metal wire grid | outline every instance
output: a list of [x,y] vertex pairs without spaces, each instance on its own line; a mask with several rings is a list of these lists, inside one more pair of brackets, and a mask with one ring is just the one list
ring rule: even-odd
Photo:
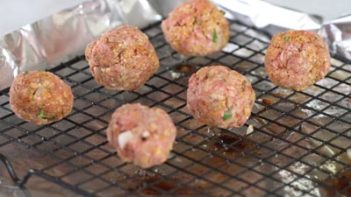
[[[185,58],[173,51],[165,41],[158,23],[144,29],[157,50],[162,68],[140,90],[133,92],[122,92],[109,91],[96,84],[91,75],[84,57],[78,57],[51,70],[71,85],[75,96],[75,104],[72,114],[60,122],[38,127],[17,119],[10,109],[8,101],[8,88],[0,93],[0,137],[1,157],[14,182],[21,186],[26,186],[30,192],[36,185],[34,179],[38,177],[48,184],[53,183],[83,196],[130,196],[151,195],[174,196],[282,196],[286,194],[293,196],[317,196],[321,193],[350,195],[348,185],[338,186],[333,178],[347,171],[350,166],[347,151],[351,144],[351,119],[350,104],[351,65],[333,58],[333,69],[326,78],[305,91],[297,92],[282,89],[271,84],[264,73],[263,60],[269,37],[258,30],[235,21],[231,21],[231,41],[222,52],[203,58]],[[251,118],[243,128],[228,130],[210,128],[195,121],[186,109],[186,90],[189,73],[183,70],[194,71],[201,66],[220,62],[244,74],[250,79],[257,94],[257,99]],[[146,170],[142,170],[130,164],[121,162],[112,148],[108,146],[104,132],[112,112],[121,104],[137,102],[152,106],[162,107],[170,114],[178,128],[177,140],[169,160],[161,166]],[[22,158],[26,151],[31,152],[25,167],[21,166]],[[16,157],[12,155],[13,147],[23,150],[23,154]],[[247,125],[253,125],[255,131],[247,133]],[[20,169],[23,178],[18,178],[16,170]]]

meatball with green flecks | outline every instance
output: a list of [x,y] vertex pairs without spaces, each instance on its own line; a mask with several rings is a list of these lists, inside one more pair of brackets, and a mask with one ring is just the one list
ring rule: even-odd
[[72,109],[74,99],[71,88],[62,80],[57,76],[49,72],[43,71],[30,71],[17,76],[12,83],[10,90],[10,105],[14,113],[20,118],[38,125],[42,125],[51,123],[60,120],[69,115]]
[[161,26],[166,39],[173,49],[182,54],[190,56],[205,56],[221,50],[228,42],[229,38],[229,27],[228,22],[224,16],[224,12],[219,10],[215,5],[208,0],[191,0],[178,7],[169,14],[168,18],[163,21]]
[[194,118],[201,122],[210,126],[214,126],[222,128],[233,128],[242,126],[248,119],[251,113],[255,99],[255,93],[250,82],[246,77],[235,71],[227,67],[220,65],[213,65],[211,66],[203,67],[190,77],[187,93],[187,106]]
[[85,53],[86,58],[89,64],[90,70],[97,83],[109,89],[118,90],[125,90],[129,91],[138,89],[156,72],[159,67],[159,61],[155,50],[147,36],[136,27],[127,25],[122,25],[105,33],[95,41],[91,42],[87,47]]

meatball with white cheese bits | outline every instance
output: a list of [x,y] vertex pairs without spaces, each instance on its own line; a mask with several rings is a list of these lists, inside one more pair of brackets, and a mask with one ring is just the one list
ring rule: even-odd
[[86,49],[85,54],[87,60],[92,74],[97,83],[109,89],[120,90],[135,90],[141,87],[159,68],[159,61],[154,48],[150,42],[147,36],[136,27],[127,25],[123,25],[105,33],[98,39],[89,44]]
[[224,16],[224,12],[220,11],[215,5],[208,0],[191,0],[181,5],[170,13],[167,19],[163,21],[161,26],[166,39],[170,44],[173,49],[182,54],[190,56],[205,56],[221,50],[228,42],[229,38],[229,27],[228,22]]
[[227,67],[220,65],[215,65],[202,68],[190,77],[187,93],[187,106],[194,118],[201,122],[210,126],[216,126],[222,128],[232,128],[241,126],[249,119],[255,99],[255,93],[250,82],[246,77],[235,71]]
[[319,80],[325,77],[330,68],[330,57],[328,47],[321,37],[317,34],[313,32],[301,31],[290,31],[279,33],[273,37],[267,51],[265,58],[265,69],[270,80],[275,84],[282,87],[300,91],[298,90],[303,90],[309,87]]
[[18,75],[12,83],[10,90],[10,105],[15,114],[22,119],[33,123],[37,125],[42,125],[51,123],[62,119],[68,115],[72,111],[74,97],[73,96],[71,88],[58,77],[50,72],[42,71],[31,71]]
[[119,156],[123,161],[132,163],[143,168],[148,168],[157,165],[159,165],[166,161],[173,146],[176,135],[176,128],[171,119],[164,110],[157,108],[151,108],[138,104],[125,104],[116,110],[113,114],[107,129],[107,135],[109,143],[116,149]]

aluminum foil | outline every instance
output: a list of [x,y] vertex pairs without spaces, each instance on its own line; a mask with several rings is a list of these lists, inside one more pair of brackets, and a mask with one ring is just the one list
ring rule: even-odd
[[325,39],[328,43],[331,53],[344,59],[347,61],[351,61],[351,16],[347,16],[336,20],[325,23],[321,29],[320,28],[320,33]]
[[79,5],[61,12],[39,21],[22,27],[18,30],[6,35],[0,39],[0,76],[0,90],[9,87],[13,79],[18,73],[30,70],[34,70],[50,68],[60,63],[82,54],[87,43],[105,31],[123,23],[128,23],[142,27],[160,20],[161,17],[147,0],[130,0],[126,1],[108,0],[89,0]]
[[[25,25],[18,30],[8,34],[0,38],[0,87],[2,89],[9,87],[14,77],[20,72],[49,68],[83,53],[86,44],[105,31],[123,23],[127,23],[143,27],[160,20],[184,0],[169,1],[155,0],[89,0],[79,5],[56,14],[31,24]],[[273,25],[287,29],[300,29],[319,30],[329,44],[332,53],[344,57],[348,60],[351,60],[351,17],[346,17],[325,23],[318,18],[301,12],[291,10],[270,4],[261,0],[212,0],[225,10],[227,18],[234,18],[261,28]]]
[[303,13],[276,6],[261,0],[241,0],[231,1],[215,0],[213,1],[230,13],[233,18],[237,18],[243,20],[243,22],[251,24],[256,26],[260,28],[263,28],[269,25],[272,25],[288,29],[316,29],[320,27],[320,22],[316,18]]

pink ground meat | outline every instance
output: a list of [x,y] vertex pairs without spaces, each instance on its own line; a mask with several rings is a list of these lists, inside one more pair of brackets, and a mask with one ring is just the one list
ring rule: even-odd
[[221,50],[227,43],[229,39],[229,27],[228,22],[225,18],[223,13],[213,4],[207,0],[192,0],[181,5],[170,13],[167,19],[162,22],[162,29],[166,39],[169,42],[173,49],[182,54],[192,56],[204,56]]
[[68,115],[72,110],[74,98],[70,87],[66,84],[58,77],[50,72],[40,71],[34,71],[32,72],[24,73],[17,76],[12,83],[10,90],[10,105],[15,114],[22,119],[38,125],[48,124],[60,120]]
[[173,146],[176,135],[176,128],[171,119],[166,112],[158,108],[151,108],[138,104],[125,104],[116,110],[113,114],[107,130],[108,141],[116,149],[119,156],[123,161],[135,163],[134,164],[143,168],[148,168],[157,165],[159,165],[166,161]]
[[135,90],[139,88],[156,72],[159,67],[159,61],[154,48],[145,34],[140,31],[137,27],[125,25],[116,28],[103,34],[100,38],[88,45],[85,52],[86,58],[89,64],[91,72],[97,82],[98,83],[109,89],[122,90]]
[[222,128],[230,128],[242,126],[250,116],[255,99],[255,93],[249,81],[241,74],[224,66],[218,65],[215,65],[202,68],[190,77],[187,93],[187,106],[194,118],[201,122],[210,126],[216,126]]
[[316,33],[304,31],[289,31],[287,32],[279,33],[274,36],[267,50],[265,58],[265,68],[269,78],[275,84],[279,86],[296,90],[303,90],[309,87],[319,80],[325,77],[329,70],[330,66],[330,57],[328,48],[324,41]]

